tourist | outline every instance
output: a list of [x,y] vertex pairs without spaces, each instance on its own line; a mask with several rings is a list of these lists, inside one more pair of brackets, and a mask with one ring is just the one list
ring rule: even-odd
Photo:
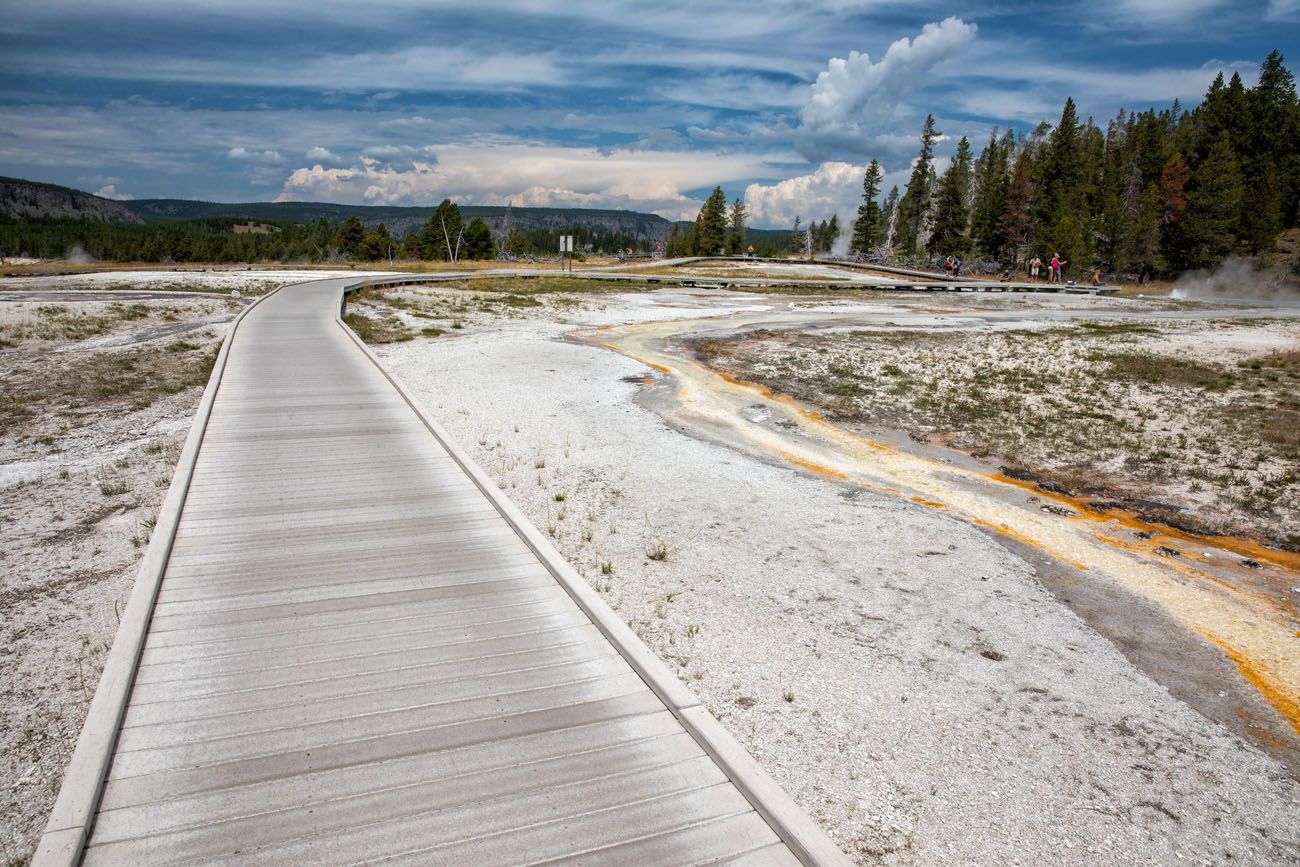
[[1060,284],[1062,276],[1062,267],[1069,261],[1060,259],[1059,253],[1054,253],[1049,265],[1049,282],[1053,284]]
[[1036,254],[1028,263],[1028,271],[1030,282],[1036,283],[1039,277],[1042,261]]

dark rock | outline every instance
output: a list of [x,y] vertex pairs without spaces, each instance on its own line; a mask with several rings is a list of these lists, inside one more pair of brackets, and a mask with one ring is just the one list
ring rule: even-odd
[[121,203],[69,188],[60,186],[9,178],[0,178],[0,220],[58,220],[116,224],[141,224],[145,221]]

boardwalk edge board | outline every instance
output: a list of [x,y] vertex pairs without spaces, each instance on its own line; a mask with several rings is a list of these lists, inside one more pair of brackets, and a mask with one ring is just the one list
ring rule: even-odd
[[848,865],[850,861],[801,807],[765,772],[741,745],[597,594],[507,496],[405,388],[342,319],[348,292],[375,287],[376,281],[344,287],[336,321],[389,382],[438,441],[612,645],[726,775],[799,860],[807,865]]
[[[848,865],[848,859],[817,824],[783,790],[598,595],[526,517],[392,375],[342,319],[348,294],[361,289],[465,279],[468,274],[394,275],[332,282],[339,293],[333,321],[389,384],[399,398],[542,565],[655,696],[799,861],[805,864]],[[98,685],[55,804],[32,861],[34,867],[80,864],[94,828],[163,582],[221,386],[241,323],[252,310],[285,287],[280,287],[251,303],[233,320],[220,349],[193,420]]]
[[131,592],[56,801],[31,864],[36,867],[77,864],[93,824],[135,678],[153,612],[206,429],[234,338],[242,321],[258,305],[279,291],[279,287],[246,306],[232,322],[220,349],[193,420]]

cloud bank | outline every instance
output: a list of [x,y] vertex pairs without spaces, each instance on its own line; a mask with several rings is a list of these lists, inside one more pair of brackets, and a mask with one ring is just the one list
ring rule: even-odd
[[774,0],[770,2],[663,0],[651,12],[629,0],[575,0],[563,7],[537,0],[488,0],[468,5],[435,0],[317,1],[308,16],[287,0],[178,0],[164,6],[145,0],[50,0],[37,4],[9,4],[2,29],[10,42],[0,61],[0,174],[86,186],[112,195],[181,196],[231,202],[267,198],[429,205],[448,195],[461,201],[624,207],[690,218],[713,185],[751,200],[751,222],[759,226],[854,212],[863,162],[876,157],[886,168],[886,188],[905,175],[926,112],[940,118],[942,158],[964,134],[979,147],[992,127],[1054,120],[1066,95],[1075,97],[1082,115],[1106,119],[1119,109],[1195,102],[1219,68],[1252,72],[1269,49],[1298,42],[1299,0],[1235,4],[1222,0],[1101,0],[1101,6],[1071,9],[1080,37],[1063,39],[1059,24],[986,4],[965,5],[961,17],[941,18],[902,0]]
[[977,27],[954,16],[940,22],[926,24],[915,39],[900,38],[891,45],[879,61],[873,62],[868,54],[851,51],[847,59],[834,57],[817,77],[808,100],[800,112],[801,128],[797,136],[800,151],[813,160],[825,158],[834,149],[863,153],[871,150],[871,140],[882,131],[891,130],[899,118],[904,98],[919,88],[937,65],[954,57],[975,38]]

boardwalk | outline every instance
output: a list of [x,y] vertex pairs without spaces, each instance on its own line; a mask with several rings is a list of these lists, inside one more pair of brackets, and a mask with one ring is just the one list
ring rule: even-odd
[[289,286],[258,304],[238,324],[210,384],[67,779],[35,864],[251,863],[324,864],[389,859],[424,864],[611,863],[835,863],[841,855],[586,586],[509,503],[404,396],[335,318],[346,280]]

